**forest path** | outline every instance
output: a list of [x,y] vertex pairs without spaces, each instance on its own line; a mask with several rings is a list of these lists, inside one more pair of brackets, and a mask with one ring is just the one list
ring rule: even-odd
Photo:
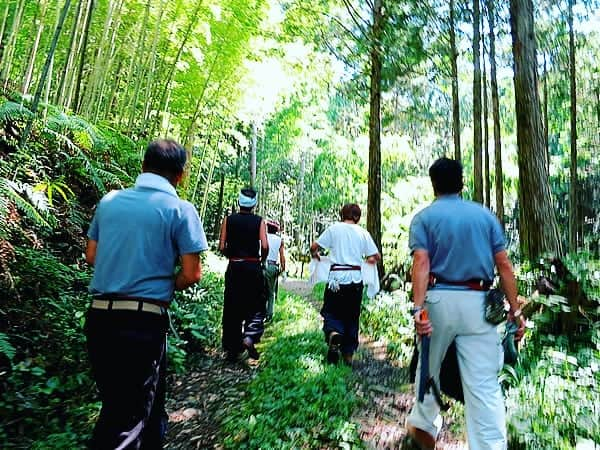
[[[221,353],[215,351],[198,358],[191,372],[172,376],[169,382],[170,391],[167,406],[170,419],[167,449],[221,449],[220,425],[229,412],[239,407],[239,400],[246,396],[245,387],[260,370],[260,363],[249,360],[242,364],[233,364],[225,362]],[[351,419],[358,427],[360,437],[366,449],[407,449],[412,448],[404,443],[405,437],[404,422],[414,400],[413,387],[409,382],[408,367],[403,367],[387,357],[386,344],[361,335],[360,344],[353,365],[353,389],[361,400]],[[311,288],[306,281],[291,279],[281,283],[281,288],[305,299],[317,312],[321,301],[313,298]],[[439,439],[438,448],[450,450],[467,449],[466,445],[454,437],[445,425]],[[269,336],[269,326],[264,337]]]
[[[354,413],[351,421],[359,425],[359,435],[367,449],[408,449],[412,447],[404,443],[406,434],[404,423],[414,401],[414,387],[409,380],[409,369],[388,358],[386,344],[361,334],[359,338],[360,344],[353,363],[353,371],[356,376],[356,393],[362,399],[361,406]],[[445,421],[444,426],[438,440],[438,448],[446,450],[460,450],[467,449],[467,445],[452,435],[448,428],[454,422],[450,419]],[[291,280],[282,284],[284,289],[308,299],[316,308],[320,308],[320,299],[313,299],[311,286],[303,280]]]

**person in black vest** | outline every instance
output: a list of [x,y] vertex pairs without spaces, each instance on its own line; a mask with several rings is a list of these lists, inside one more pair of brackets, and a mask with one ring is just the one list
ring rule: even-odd
[[221,227],[219,250],[230,260],[225,275],[224,303],[222,325],[223,329],[222,344],[228,360],[235,361],[244,350],[248,350],[248,356],[253,359],[259,359],[259,354],[255,347],[263,334],[266,305],[263,293],[264,286],[261,262],[265,261],[269,251],[265,221],[260,217],[252,212],[257,203],[257,193],[252,189],[241,189],[238,200],[240,211],[225,218]]

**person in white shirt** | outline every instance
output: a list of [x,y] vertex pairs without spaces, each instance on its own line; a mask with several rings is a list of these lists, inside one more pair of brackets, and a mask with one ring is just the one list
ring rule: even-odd
[[327,361],[331,363],[338,363],[341,351],[344,363],[351,366],[354,353],[358,347],[359,321],[363,289],[363,284],[361,272],[361,263],[366,259],[367,263],[376,264],[380,259],[380,254],[370,234],[364,229],[358,225],[361,215],[361,208],[356,204],[345,204],[340,211],[341,221],[330,226],[323,233],[310,247],[313,258],[320,259],[319,249],[328,249],[332,264],[330,270],[328,282],[324,295],[324,301],[321,313],[324,320],[323,329],[328,346]]
[[269,247],[269,251],[263,272],[265,281],[266,307],[266,313],[265,322],[272,321],[275,299],[276,301],[278,290],[278,276],[285,271],[286,263],[283,240],[277,233],[280,229],[279,223],[272,220],[267,220],[267,238]]

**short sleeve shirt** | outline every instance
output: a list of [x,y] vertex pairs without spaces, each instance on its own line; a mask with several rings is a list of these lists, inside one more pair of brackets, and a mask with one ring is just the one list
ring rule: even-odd
[[505,237],[498,219],[488,209],[477,203],[464,200],[457,195],[445,195],[439,197],[429,206],[418,213],[411,222],[409,236],[409,246],[412,254],[415,250],[427,250],[430,261],[430,271],[439,278],[450,281],[464,281],[474,279],[493,281],[494,276],[494,255],[505,249]]
[[202,224],[195,208],[191,203],[179,199],[173,186],[163,177],[150,173],[143,173],[137,179],[134,187],[118,191],[113,191],[104,196],[99,203],[87,235],[92,240],[98,241],[94,273],[90,286],[90,292],[95,295],[111,294],[169,302],[172,298],[174,289],[174,268],[180,255],[197,253],[207,250],[208,246]]
[[278,264],[279,260],[279,254],[282,242],[281,237],[277,235],[272,233],[267,233],[267,239],[269,247],[269,252],[267,258],[268,261],[272,261]]
[[[332,264],[340,264],[358,266],[364,261],[364,258],[378,253],[378,249],[369,233],[359,225],[341,222],[337,222],[326,229],[316,242],[321,247],[329,250]],[[360,283],[362,280],[361,270],[355,271],[334,271],[330,272],[330,278],[334,278],[341,284]]]

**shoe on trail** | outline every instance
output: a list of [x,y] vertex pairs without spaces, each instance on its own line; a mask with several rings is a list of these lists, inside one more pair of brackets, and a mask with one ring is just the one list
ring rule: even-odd
[[327,356],[327,362],[331,364],[337,364],[339,360],[340,356],[339,351],[340,353],[340,346],[342,342],[342,335],[334,331],[330,333],[329,338],[329,344]]
[[254,347],[254,343],[251,338],[247,337],[243,339],[243,345],[246,350],[247,350],[248,354],[248,355],[251,359],[258,360],[260,356],[260,355],[255,346]]

